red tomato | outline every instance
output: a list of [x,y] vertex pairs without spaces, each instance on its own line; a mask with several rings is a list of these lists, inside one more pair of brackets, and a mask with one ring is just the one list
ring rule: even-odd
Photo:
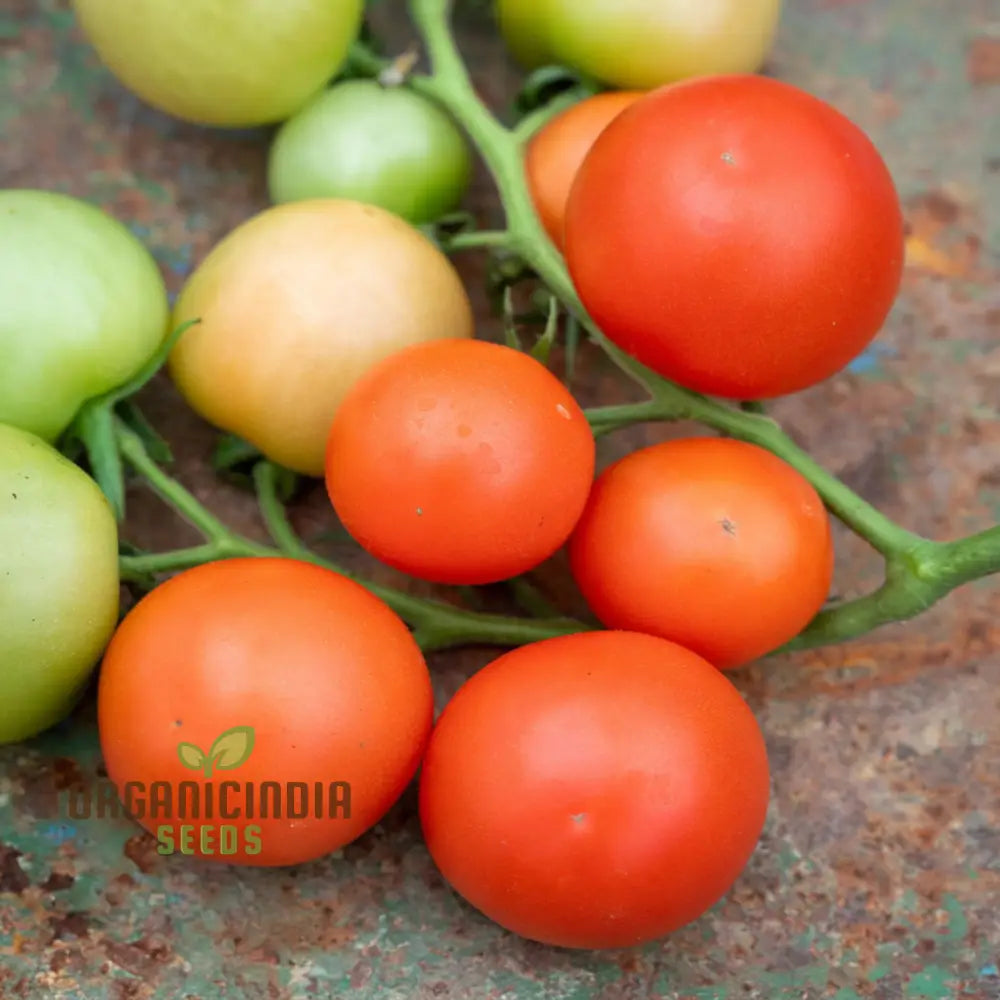
[[449,703],[431,737],[420,778],[420,813],[428,848],[447,881],[474,906],[512,932],[549,944],[581,948],[623,947],[653,940],[695,919],[727,892],[751,856],[764,822],[770,791],[765,742],[751,711],[725,676],[693,653],[660,638],[624,632],[590,632],[533,644],[506,654],[472,677]]
[[527,148],[525,166],[529,184],[537,212],[549,236],[557,246],[562,247],[566,203],[578,170],[599,134],[624,110],[643,95],[639,91],[612,91],[590,97],[569,108],[553,119],[533,137]]
[[864,349],[882,326],[900,286],[903,262],[903,219],[897,193],[884,162],[864,132],[831,106],[785,83],[754,76],[700,78],[657,90],[627,109],[601,135],[580,170],[567,207],[565,238],[567,264],[588,311],[611,339],[662,375],[698,391],[731,398],[766,398],[800,390],[833,375]]
[[594,474],[595,446],[585,415],[566,388],[541,364],[519,351],[482,341],[444,340],[410,347],[391,355],[355,384],[337,412],[328,445],[326,480],[333,507],[352,536],[379,559],[416,577],[450,584],[486,584],[524,573],[548,558],[566,541],[584,507]]
[[[433,705],[429,674],[421,654],[405,625],[388,607],[357,584],[329,570],[287,559],[239,559],[205,565],[178,575],[145,597],[124,620],[106,653],[99,684],[99,727],[107,771],[126,803],[142,809],[136,818],[157,837],[161,853],[188,853],[213,860],[251,865],[289,865],[320,857],[355,839],[383,816],[414,775],[431,726]],[[170,808],[153,815],[156,795],[171,795]],[[185,808],[180,806],[182,782],[192,783]],[[215,816],[204,813],[213,796]]]
[[797,635],[819,611],[828,596],[833,570],[833,554],[829,518],[816,491],[798,472],[766,450],[744,442],[712,438],[691,438],[671,441],[635,452],[600,475],[570,546],[573,573],[590,606],[606,626],[650,633],[678,642],[721,668],[731,668],[763,655]]

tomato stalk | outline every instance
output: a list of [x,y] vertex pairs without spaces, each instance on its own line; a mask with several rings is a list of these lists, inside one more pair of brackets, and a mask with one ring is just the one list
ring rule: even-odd
[[503,127],[479,98],[456,46],[449,24],[450,0],[411,0],[411,17],[421,33],[432,64],[432,74],[419,80],[420,91],[437,100],[466,130],[492,174],[506,212],[508,235],[505,245],[516,252],[582,324],[619,367],[647,389],[650,399],[635,404],[594,409],[587,414],[596,435],[645,421],[691,420],[768,449],[798,470],[812,483],[830,511],[885,558],[885,581],[875,592],[824,611],[787,649],[836,643],[861,635],[883,624],[916,616],[957,587],[979,577],[1000,572],[1000,527],[948,544],[930,541],[898,525],[825,469],[783,432],[777,423],[749,407],[739,410],[689,391],[653,373],[610,342],[586,313],[559,252],[548,238],[534,210],[523,166],[522,142],[546,117],[540,112],[512,131]]
[[390,606],[414,631],[415,638],[425,651],[470,644],[518,646],[547,638],[588,630],[587,624],[565,617],[522,618],[464,610],[443,602],[417,597],[394,588],[367,581],[311,551],[294,532],[278,495],[279,468],[268,462],[260,462],[253,473],[262,515],[274,545],[263,544],[231,530],[176,480],[166,473],[150,456],[141,438],[118,420],[114,431],[121,455],[155,493],[206,538],[204,544],[167,552],[120,556],[119,563],[123,580],[140,582],[154,575],[176,572],[213,561],[243,557],[290,557],[327,568],[359,583]]
[[[692,420],[730,436],[764,447],[795,468],[812,483],[830,511],[885,558],[885,581],[874,593],[823,610],[804,632],[784,648],[798,649],[850,640],[884,624],[914,617],[962,584],[1000,571],[1000,525],[962,540],[943,543],[928,540],[896,524],[815,461],[754,403],[737,408],[711,400],[660,377],[610,342],[587,315],[561,257],[536,216],[523,168],[523,142],[546,119],[569,102],[565,94],[511,130],[502,125],[477,96],[449,29],[449,0],[411,0],[411,10],[432,62],[431,75],[409,74],[404,84],[437,101],[467,131],[494,177],[508,219],[505,231],[456,233],[447,249],[498,249],[521,260],[568,310],[567,325],[587,332],[628,376],[646,389],[649,397],[641,402],[592,409],[586,414],[596,437],[640,422]],[[121,578],[141,584],[161,575],[232,557],[291,557],[322,566],[355,580],[384,601],[408,623],[425,651],[472,644],[515,646],[590,629],[588,624],[559,615],[526,580],[512,583],[515,599],[533,618],[521,618],[471,611],[360,579],[311,551],[293,530],[278,492],[280,469],[265,461],[255,466],[254,479],[261,512],[273,544],[265,544],[232,531],[157,463],[143,438],[115,415],[158,368],[182,331],[178,329],[134,381],[90,405],[77,427],[85,431],[98,409],[105,424],[111,423],[114,449],[157,495],[202,534],[204,543],[167,553],[123,553],[120,558]],[[362,48],[352,57],[353,70],[378,77],[388,64]],[[106,454],[91,454],[92,461],[114,471],[116,467]],[[122,494],[115,471],[108,486],[116,498]],[[78,433],[92,449],[98,436]],[[101,434],[99,451],[107,449],[108,434]]]

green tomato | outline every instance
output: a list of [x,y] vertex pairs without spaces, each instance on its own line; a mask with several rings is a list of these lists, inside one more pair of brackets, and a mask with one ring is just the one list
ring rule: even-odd
[[329,196],[378,205],[418,225],[429,223],[457,207],[468,187],[473,166],[465,139],[448,116],[429,101],[401,87],[385,87],[376,82],[358,80],[337,84],[317,97],[279,130],[271,150],[268,175],[271,197],[276,204]]
[[148,103],[179,118],[206,125],[242,127],[281,121],[292,115],[336,75],[360,29],[364,0],[72,0],[81,28],[106,66],[129,88]]
[[497,9],[502,32],[514,56],[529,69],[548,64],[561,64],[618,88],[646,90],[689,77],[719,74],[752,73],[760,69],[770,50],[779,21],[782,0],[607,0],[497,0]]
[[73,709],[117,623],[119,606],[118,544],[116,524],[110,506],[96,484],[80,469],[39,438],[21,430],[0,424],[0,743],[18,742],[33,736],[64,718]]
[[66,428],[84,401],[119,386],[136,373],[162,343],[169,321],[169,308],[163,279],[151,255],[126,228],[90,204],[57,193],[29,190],[0,190],[0,422],[18,426],[51,441]]

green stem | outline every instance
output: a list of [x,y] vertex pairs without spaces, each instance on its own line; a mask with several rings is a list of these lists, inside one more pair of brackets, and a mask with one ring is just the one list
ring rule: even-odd
[[637,403],[612,405],[588,409],[584,412],[596,438],[619,429],[641,423],[678,419],[673,416],[666,416],[664,409],[660,402],[655,400],[650,400]]
[[137,472],[141,474],[153,491],[190,524],[200,532],[207,541],[214,543],[221,549],[225,549],[234,536],[227,526],[207,510],[192,494],[166,473],[151,459],[141,438],[120,421],[116,421],[115,434],[121,454]]
[[511,246],[511,234],[506,231],[473,231],[464,233],[459,233],[445,240],[445,247],[448,252],[482,248],[501,249]]
[[508,586],[515,601],[522,610],[536,618],[548,618],[558,616],[558,611],[539,588],[525,576],[519,576],[508,581]]
[[286,510],[278,495],[278,478],[280,474],[278,467],[267,461],[261,461],[254,467],[253,475],[260,511],[266,527],[272,539],[282,553],[292,558],[307,558],[311,553],[295,532],[288,519]]
[[524,145],[550,121],[579,102],[584,95],[576,89],[559,94],[546,104],[526,115],[517,124],[512,131],[515,139],[520,145]]
[[142,581],[151,576],[179,572],[202,564],[236,556],[249,555],[272,555],[271,551],[263,547],[256,551],[250,552],[249,547],[252,543],[248,542],[232,545],[227,540],[161,553],[120,556],[119,565],[122,579],[126,581]]
[[119,421],[115,430],[121,454],[161,498],[206,537],[206,544],[168,552],[121,556],[119,562],[123,580],[141,580],[161,574],[174,573],[223,558],[290,556],[332,570],[359,583],[382,600],[415,629],[415,635],[425,651],[470,644],[514,646],[586,630],[589,626],[570,618],[523,619],[468,611],[438,601],[420,598],[386,586],[366,581],[308,550],[295,533],[277,493],[278,469],[269,462],[259,463],[254,472],[260,508],[276,546],[263,545],[229,530],[182,486],[166,474],[149,455],[141,439]]
[[[935,544],[935,555],[932,561],[937,572],[953,587],[1000,572],[1000,525],[957,541]],[[926,566],[919,571],[926,573]]]

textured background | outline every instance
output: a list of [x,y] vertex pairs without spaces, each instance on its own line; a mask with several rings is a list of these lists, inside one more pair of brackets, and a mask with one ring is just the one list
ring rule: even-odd
[[[1000,998],[1000,588],[989,580],[966,588],[913,624],[891,627],[850,646],[767,662],[734,678],[760,716],[773,760],[773,803],[763,842],[738,886],[712,912],[668,941],[633,952],[576,954],[516,940],[471,911],[442,885],[421,843],[411,792],[376,829],[336,857],[292,871],[240,871],[157,856],[151,841],[126,821],[73,822],[52,818],[52,789],[89,781],[100,770],[91,707],[35,744],[0,751],[0,998],[340,997],[709,998]],[[885,154],[905,199],[911,235],[905,290],[884,335],[850,372],[775,408],[790,431],[855,488],[913,529],[944,539],[994,524],[1000,516],[1000,14],[997,0],[791,0],[770,71],[835,103],[869,131]],[[95,200],[125,220],[152,247],[174,290],[220,236],[265,204],[263,169],[267,133],[217,133],[176,123],[140,105],[99,68],[62,0],[0,0],[0,185],[56,188]],[[214,438],[161,382],[146,394],[145,407],[176,447],[178,474],[204,499],[245,531],[257,531],[251,499],[216,482],[204,464]],[[481,8],[462,17],[462,40],[485,96],[498,107],[509,101],[517,83]],[[129,535],[145,545],[175,546],[186,540],[185,530],[139,492],[132,497]],[[584,401],[621,401],[629,391],[598,357],[586,353],[574,387]],[[873,581],[873,564],[861,544],[840,534],[838,593],[851,596]],[[474,650],[433,658],[440,702],[491,652]],[[333,528],[321,496],[300,503],[296,523],[310,536]],[[646,428],[602,442],[604,460],[679,429]],[[412,38],[397,0],[381,0],[379,18],[401,45]],[[570,608],[574,599],[559,559],[541,575],[549,591]],[[485,219],[498,211],[483,177],[469,202]],[[462,262],[474,287],[480,286],[482,262]],[[497,333],[484,310],[482,334]]]

